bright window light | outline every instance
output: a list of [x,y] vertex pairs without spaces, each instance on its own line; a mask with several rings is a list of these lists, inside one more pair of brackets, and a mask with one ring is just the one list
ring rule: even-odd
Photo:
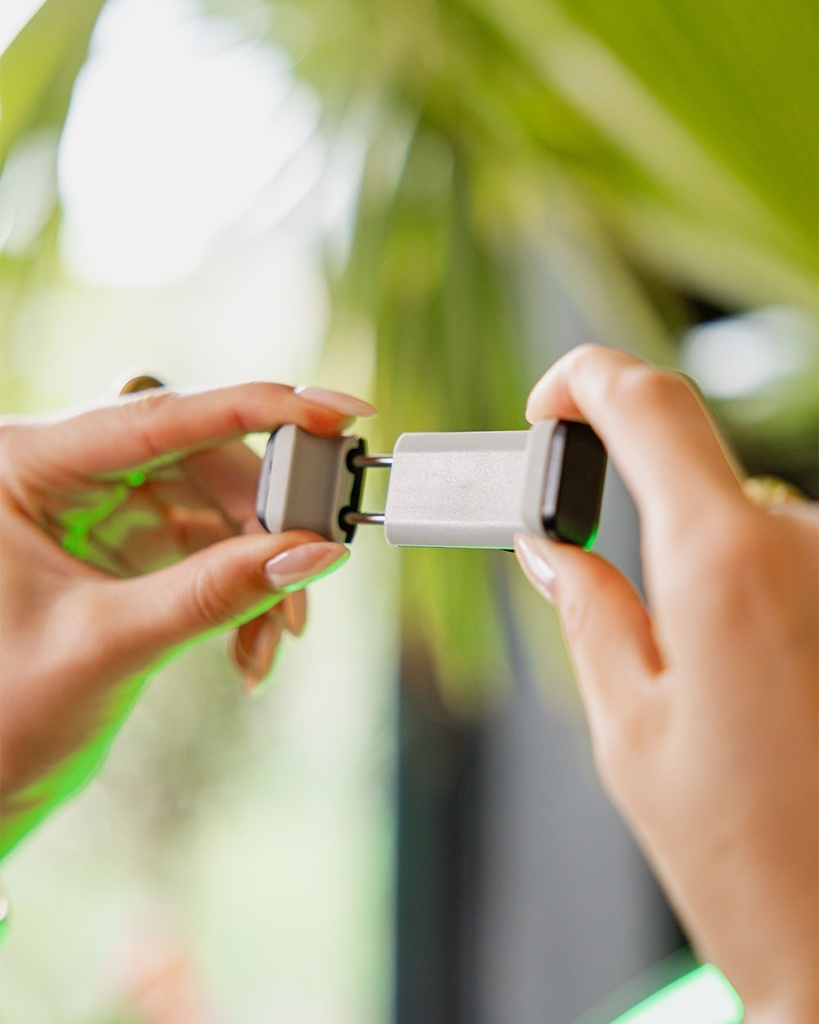
[[0,53],[2,53],[41,6],[43,6],[44,0],[4,0],[0,8]]
[[712,321],[690,331],[684,340],[683,353],[684,364],[708,397],[723,400],[736,400],[754,396],[776,382],[791,380],[808,371],[814,358],[816,343],[816,324],[801,311],[785,307],[769,307],[741,315]]
[[69,270],[87,282],[108,287],[153,288],[169,285],[192,275],[202,264],[215,242],[236,226],[264,195],[266,188],[315,135],[319,113],[318,103],[307,89],[296,85],[285,58],[270,46],[241,39],[228,22],[203,14],[192,0],[114,0],[104,10],[93,39],[91,56],[78,80],[60,149],[58,175],[65,216],[60,248]]

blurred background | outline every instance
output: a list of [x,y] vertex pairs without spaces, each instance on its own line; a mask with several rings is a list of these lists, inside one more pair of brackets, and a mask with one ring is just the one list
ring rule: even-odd
[[[547,364],[586,339],[630,349],[693,376],[750,473],[776,473],[817,496],[817,5],[800,0],[310,0],[4,0],[0,13],[0,395],[3,413],[42,413],[111,396],[128,376],[147,371],[182,389],[260,378],[330,386],[371,398],[382,414],[365,428],[371,450],[389,450],[402,430],[522,429],[525,394]],[[349,567],[311,588],[311,624],[304,639],[288,646],[265,693],[247,700],[218,640],[191,651],[159,674],[118,740],[102,776],[10,857],[3,872],[14,910],[0,958],[2,1024],[526,1024],[606,1021],[691,964],[685,937],[594,777],[583,720],[555,619],[504,552],[391,550],[376,529],[359,531]],[[639,582],[638,529],[629,497],[611,472],[597,547]],[[383,500],[372,479],[366,505]]]

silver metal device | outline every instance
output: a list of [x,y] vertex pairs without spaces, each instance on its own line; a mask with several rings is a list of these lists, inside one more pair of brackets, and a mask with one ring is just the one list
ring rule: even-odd
[[[429,433],[407,433],[400,436],[391,455],[369,455],[364,440],[351,434],[335,438],[318,438],[289,423],[272,434],[264,457],[257,496],[257,513],[263,526],[272,533],[295,528],[312,530],[332,540],[350,543],[359,524],[383,524],[387,541],[397,546],[511,548],[515,533],[523,532],[590,546],[597,530],[606,464],[605,450],[590,426],[548,419],[524,431]],[[390,473],[384,513],[362,512],[360,507],[366,470],[388,466]]]

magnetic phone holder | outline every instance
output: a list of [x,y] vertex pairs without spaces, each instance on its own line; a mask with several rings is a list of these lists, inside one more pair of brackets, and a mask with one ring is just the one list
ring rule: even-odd
[[[270,436],[262,465],[257,496],[257,513],[261,523],[270,533],[299,528],[313,531],[331,540],[350,544],[359,524],[383,524],[387,542],[400,546],[511,548],[515,533],[523,532],[590,547],[597,532],[607,459],[602,442],[587,424],[546,419],[527,431],[443,433],[408,433],[400,436],[391,455],[368,455],[364,439],[353,435],[329,438],[312,435],[293,424],[285,424]],[[360,508],[367,468],[391,467],[384,513],[363,513]]]

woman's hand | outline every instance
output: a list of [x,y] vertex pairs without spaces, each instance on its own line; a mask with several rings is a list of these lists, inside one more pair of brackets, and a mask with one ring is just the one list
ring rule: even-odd
[[297,635],[305,624],[304,584],[347,558],[347,548],[302,531],[270,536],[258,525],[254,509],[259,460],[241,440],[246,433],[274,430],[282,422],[294,422],[316,435],[336,435],[356,416],[374,412],[366,403],[337,393],[267,384],[251,384],[188,395],[157,389],[124,398],[114,405],[48,421],[7,420],[0,429],[0,684],[3,702],[0,723],[0,847],[6,852],[54,806],[79,788],[95,770],[150,671],[180,648],[210,632],[235,626],[234,657],[250,688],[268,674],[284,626]]
[[647,609],[627,580],[602,558],[572,547],[520,535],[515,548],[530,581],[557,607],[577,673],[601,777],[657,869],[697,948],[722,969],[744,1000],[748,1021],[817,1021],[819,824],[818,660],[819,534],[816,509],[798,501],[763,509],[746,500],[737,472],[693,390],[677,375],[659,371],[624,353],[583,345],[559,361],[533,389],[526,413],[531,422],[548,417],[586,420],[597,430],[636,502],[641,522]]

